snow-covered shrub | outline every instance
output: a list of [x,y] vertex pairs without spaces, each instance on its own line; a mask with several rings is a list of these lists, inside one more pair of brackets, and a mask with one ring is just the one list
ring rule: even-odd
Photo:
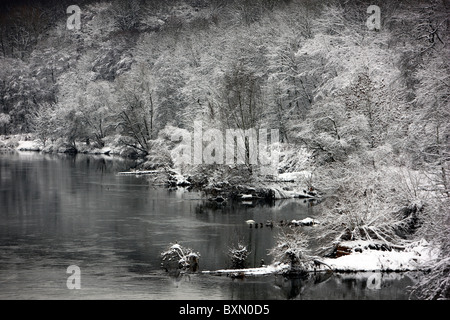
[[8,125],[11,119],[12,118],[8,115],[10,114],[0,113],[0,134],[6,134]]
[[280,144],[280,151],[279,162],[278,166],[280,173],[289,172],[295,172],[302,171],[308,168],[312,156],[312,152],[303,147],[292,144]]
[[411,234],[418,225],[422,208],[420,201],[411,202],[410,198],[399,195],[400,182],[392,179],[392,172],[383,168],[377,169],[367,168],[363,169],[351,166],[340,169],[340,174],[334,183],[336,187],[335,197],[328,200],[322,213],[321,219],[322,223],[317,229],[319,237],[326,247],[340,241],[357,240],[380,240],[392,246],[400,245],[407,236]]
[[236,269],[245,268],[247,258],[250,253],[250,251],[248,251],[247,247],[240,243],[238,243],[236,247],[230,247],[228,250],[228,254],[231,260],[231,267],[232,269]]
[[163,140],[159,139],[154,140],[149,140],[149,146],[148,155],[146,156],[145,161],[142,166],[142,169],[147,170],[153,170],[158,168],[171,167],[173,163],[170,153],[166,144]]
[[420,299],[438,300],[444,299],[449,300],[450,298],[450,240],[450,228],[448,223],[438,241],[442,241],[440,246],[441,251],[438,258],[428,263],[429,271],[422,276],[417,284],[413,287],[412,294],[417,295]]
[[168,249],[161,253],[162,261],[162,267],[167,271],[183,270],[184,271],[192,271],[194,272],[198,270],[200,254],[196,252],[190,248],[186,248],[177,243],[169,245],[171,246]]
[[423,274],[417,283],[413,287],[411,293],[422,299],[450,299],[450,217],[449,212],[450,202],[450,198],[445,198],[436,201],[430,207],[425,209],[424,218],[424,223],[419,231],[419,235],[429,239],[439,250],[439,254],[437,259],[430,261],[424,268],[428,268],[429,272]]
[[275,247],[269,250],[269,254],[274,257],[274,263],[284,263],[290,266],[289,272],[301,274],[310,268],[313,261],[309,253],[308,244],[308,237],[298,228],[295,229],[281,230],[276,243]]

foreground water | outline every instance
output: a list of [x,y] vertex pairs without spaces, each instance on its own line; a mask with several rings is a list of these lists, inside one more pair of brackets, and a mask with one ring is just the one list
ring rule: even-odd
[[[152,177],[120,175],[116,173],[127,169],[130,164],[123,160],[106,157],[47,155],[35,153],[0,153],[0,299],[265,299],[408,299],[407,287],[413,284],[415,276],[411,273],[395,274],[377,274],[375,284],[371,273],[320,275],[312,276],[308,279],[288,279],[278,276],[255,277],[240,279],[200,274],[194,274],[172,277],[160,269],[160,253],[175,241],[201,253],[200,270],[213,270],[229,267],[228,248],[240,240],[251,250],[248,267],[259,266],[262,258],[266,264],[272,262],[266,251],[274,245],[277,228],[249,228],[245,221],[251,219],[256,221],[298,219],[315,216],[321,208],[297,199],[259,205],[230,203],[225,206],[212,206],[197,193],[169,190],[154,183]],[[73,265],[80,267],[80,290],[69,290],[67,286],[67,268]]]

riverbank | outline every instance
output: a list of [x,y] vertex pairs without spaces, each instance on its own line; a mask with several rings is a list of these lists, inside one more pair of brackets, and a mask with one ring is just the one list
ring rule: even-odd
[[[373,246],[373,243],[365,243],[361,241],[349,241],[340,244],[350,249],[350,253],[339,257],[331,258],[320,257],[317,259],[330,266],[334,272],[360,272],[364,271],[371,272],[397,272],[422,270],[424,264],[433,260],[436,254],[425,254],[425,248],[433,248],[429,243],[422,243],[422,250],[419,243],[405,247],[405,249],[400,251],[392,250],[383,250],[383,245]],[[260,268],[244,269],[218,269],[226,266],[224,264],[219,264],[217,272],[208,268],[210,274],[228,274],[232,277],[251,276],[257,276],[261,275],[287,272],[282,265],[278,264]],[[295,221],[299,222],[296,217],[297,212],[291,212],[288,217],[295,228],[296,224]],[[325,272],[330,269],[319,264],[315,269],[316,272]],[[59,182],[61,180],[59,174],[55,174],[53,168],[48,171],[43,175],[54,174]],[[190,177],[185,175],[180,175],[180,182],[184,179],[189,183]],[[249,202],[248,193],[247,196],[241,197],[241,202]],[[137,199],[139,202],[149,196],[145,194]],[[150,171],[141,174],[151,174],[154,172],[161,172],[156,170]],[[252,232],[246,224],[244,232]],[[128,174],[142,173],[138,170]],[[253,190],[247,189],[241,189],[246,192],[250,192]],[[243,226],[246,220],[242,218],[241,222]],[[186,219],[187,223],[196,219]],[[211,214],[216,220],[217,214]],[[314,268],[310,268],[309,272],[314,272]],[[289,180],[288,184],[296,184]],[[148,207],[144,205],[144,212]],[[164,215],[161,220],[167,219]],[[221,187],[220,183],[215,187]],[[280,219],[272,219],[276,222]],[[320,226],[324,220],[320,220]],[[83,185],[87,182],[82,180]],[[266,220],[256,220],[259,222]],[[64,186],[65,182],[60,185]],[[221,189],[224,190],[223,184]],[[183,226],[180,230],[184,230]],[[195,242],[199,239],[195,238]]]
[[[154,175],[154,183],[171,188],[183,188],[205,192],[206,199],[219,205],[226,205],[227,201],[236,201],[246,204],[253,204],[259,201],[271,201],[296,198],[317,201],[323,200],[325,193],[308,186],[307,181],[311,173],[307,171],[289,172],[282,173],[275,176],[264,176],[250,173],[247,167],[226,169],[216,166],[192,168],[182,173],[168,166],[161,166],[154,170],[144,170],[149,164],[141,160],[136,169],[118,173],[126,175]],[[372,250],[375,246],[371,243],[364,244],[360,241],[350,241],[340,244],[341,248],[346,248],[344,255],[332,258],[323,258],[322,261],[328,265],[335,271],[351,272],[356,271],[397,271],[418,270],[414,263],[418,263],[426,257],[431,258],[430,254],[422,254],[421,252],[428,244],[419,250],[410,248],[401,251],[389,250],[382,250],[383,246],[379,245],[377,250]],[[70,148],[59,142],[45,146],[31,135],[16,135],[12,136],[1,136],[0,143],[0,149],[49,153],[71,153]],[[113,147],[107,146],[100,148],[82,143],[77,143],[77,153],[97,155],[99,154],[124,156],[124,147],[117,146]],[[274,270],[264,268],[247,271],[250,273],[263,274]],[[319,265],[313,270],[321,270]],[[295,226],[295,219],[291,222]]]
[[[397,250],[388,251],[369,249],[370,244],[368,241],[352,241],[345,244],[353,249],[349,253],[336,258],[331,258],[315,259],[316,263],[312,263],[309,269],[303,271],[308,273],[315,272],[334,272],[338,273],[359,272],[396,272],[419,271],[425,271],[428,267],[428,263],[438,257],[439,253],[435,247],[422,238],[422,240],[413,242],[405,246],[405,249],[401,251]],[[273,274],[285,274],[290,272],[290,265],[283,263],[275,263],[270,265],[257,268],[235,269],[224,269],[209,271],[203,271],[204,274],[217,275],[224,275],[232,277],[257,276],[263,276]]]
[[50,142],[49,141],[44,144],[41,140],[37,138],[32,134],[18,134],[16,135],[0,135],[0,150],[17,151],[27,151],[49,153],[53,153],[76,154],[76,153],[97,155],[101,154],[106,155],[113,155],[128,158],[137,158],[135,152],[129,147],[122,146],[112,137],[106,142],[104,146],[99,146],[94,143],[78,142],[74,145],[66,143],[60,139]]
[[[277,177],[257,174],[249,174],[245,168],[234,168],[226,172],[222,169],[212,167],[204,169],[195,169],[185,175],[167,165],[158,164],[156,167],[145,158],[137,163],[137,168],[118,174],[139,175],[154,175],[159,172],[158,184],[164,184],[171,188],[181,187],[204,191],[211,201],[222,202],[226,200],[250,201],[288,199],[293,198],[309,199],[313,200],[321,198],[323,193],[308,186],[305,182],[310,174],[306,171],[281,173]],[[0,135],[0,150],[41,152],[48,153],[107,155],[113,155],[138,160],[138,154],[131,148],[119,144],[117,138],[106,139],[105,146],[101,147],[83,142],[77,142],[75,146],[63,142],[59,140],[45,144],[31,134],[21,134],[17,135]]]
[[[310,173],[306,171],[300,172],[283,173],[276,175],[263,175],[256,173],[249,173],[248,168],[235,166],[232,168],[212,167],[202,170],[192,170],[188,173],[182,174],[178,171],[173,169],[166,170],[168,174],[168,186],[173,188],[180,187],[184,187],[190,189],[203,191],[211,202],[223,203],[229,200],[245,202],[264,201],[270,201],[295,198],[313,200],[319,200],[324,197],[325,192],[307,186],[306,180]],[[136,171],[136,174],[141,174],[145,171]]]

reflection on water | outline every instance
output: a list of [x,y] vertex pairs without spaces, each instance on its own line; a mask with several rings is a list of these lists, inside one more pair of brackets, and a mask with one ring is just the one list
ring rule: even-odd
[[[168,190],[155,185],[151,177],[116,175],[130,166],[129,162],[108,157],[48,155],[32,153],[0,153],[0,299],[27,298],[35,299],[50,298],[77,299],[82,298],[167,299],[404,299],[408,297],[405,288],[413,283],[413,276],[405,274],[384,275],[379,288],[367,288],[368,275],[312,275],[307,279],[288,279],[272,276],[257,278],[236,279],[198,274],[185,275],[175,278],[169,276],[160,269],[160,252],[176,241],[201,253],[200,270],[211,270],[229,266],[228,248],[239,240],[245,243],[251,252],[248,261],[248,267],[259,266],[262,258],[267,263],[272,262],[266,251],[273,246],[277,228],[249,228],[245,221],[251,219],[263,223],[267,220],[301,219],[315,215],[316,206],[298,199],[245,205],[237,203],[218,205],[204,200],[201,193],[187,193],[180,190]],[[68,290],[66,284],[68,275],[66,271],[71,264],[81,268],[81,290]]]
[[277,277],[276,284],[283,293],[283,298],[288,299],[349,299],[353,300],[358,299],[406,299],[411,298],[405,289],[413,283],[414,283],[417,273],[369,273],[332,274],[331,273],[311,275],[306,279],[286,279],[281,277]]

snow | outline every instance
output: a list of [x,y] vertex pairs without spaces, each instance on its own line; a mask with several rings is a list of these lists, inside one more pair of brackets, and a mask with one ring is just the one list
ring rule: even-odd
[[259,276],[280,273],[287,270],[290,267],[286,264],[279,263],[281,264],[274,264],[257,268],[235,269],[223,269],[212,271],[201,271],[205,274],[222,275],[229,275],[254,276]]
[[[323,259],[324,262],[330,265],[333,270],[340,271],[403,271],[420,270],[422,264],[426,263],[431,260],[437,258],[438,253],[436,249],[425,240],[421,240],[410,244],[402,251],[395,250],[389,251],[374,250],[366,249],[361,252],[357,252],[353,249],[351,254],[342,256],[338,258],[331,258]],[[365,241],[352,241],[353,247],[365,248],[368,243]]]
[[112,152],[112,149],[109,147],[104,147],[100,149],[100,153],[103,154],[108,154]]
[[295,220],[295,219],[291,221],[291,225],[292,224],[296,226],[304,226],[304,225],[308,226],[312,226],[320,223],[318,220],[308,217],[301,220]]
[[273,190],[274,192],[274,199],[282,199],[303,198],[308,198],[312,199],[319,198],[322,196],[320,194],[314,195],[303,192],[306,187],[294,187],[287,190],[282,187],[282,185],[283,181],[279,181],[282,183],[276,183],[266,184],[265,187]]
[[316,224],[320,223],[316,220],[312,218],[308,217],[302,220],[300,220],[301,223],[306,224]]
[[[58,142],[54,144],[49,143],[44,147],[43,143],[39,139],[35,138],[32,134],[28,134],[26,138],[24,135],[18,135],[2,136],[0,143],[7,145],[9,144],[8,148],[14,149],[18,151],[51,152],[63,152],[67,149],[64,147],[58,147]],[[87,145],[81,142],[77,142],[77,151],[81,153],[97,155],[103,154],[108,155],[114,152],[111,147],[107,146],[101,148],[97,148]]]
[[287,172],[281,173],[278,175],[278,179],[282,181],[301,181],[306,179],[311,176],[311,172],[309,171],[297,171],[295,172]]
[[129,174],[129,175],[133,174],[134,175],[139,175],[154,174],[161,173],[161,171],[153,170],[138,170],[134,171],[130,171],[120,172],[117,174],[125,175]]
[[42,145],[39,142],[35,141],[19,141],[16,149],[20,151],[39,151],[42,149]]
[[78,142],[77,145],[77,150],[79,153],[88,154],[92,154],[97,155],[104,154],[108,155],[108,154],[112,153],[113,150],[109,147],[107,146],[100,148],[95,147],[92,145],[87,145],[86,143],[82,142]]
[[175,180],[177,185],[190,185],[190,183],[184,176],[180,174],[175,174],[177,175],[173,175],[172,178],[173,179]]

